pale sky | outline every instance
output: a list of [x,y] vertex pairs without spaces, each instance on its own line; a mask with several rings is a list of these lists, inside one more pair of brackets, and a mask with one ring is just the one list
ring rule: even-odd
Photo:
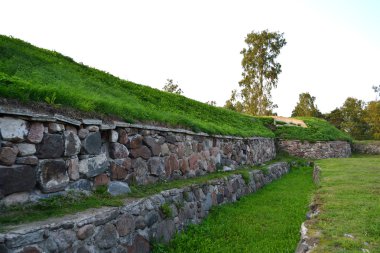
[[237,88],[242,73],[240,52],[245,45],[244,38],[251,31],[269,30],[283,32],[287,42],[278,59],[282,66],[283,73],[279,76],[278,88],[273,91],[273,101],[280,107],[276,110],[279,115],[289,116],[297,101],[299,93],[308,92],[315,96],[318,107],[324,113],[342,105],[345,99],[351,96],[367,101],[376,99],[371,86],[380,84],[380,0],[364,0],[256,1],[252,0],[216,1],[206,0],[200,1],[162,0],[141,1],[118,0],[106,1],[90,0],[86,1],[72,0],[59,1],[49,0],[0,0],[0,34],[13,36],[29,42],[40,47],[57,51],[87,65],[103,70],[127,80],[161,89],[169,77],[179,84],[187,97],[201,101],[215,100],[221,107],[230,96],[231,90]]

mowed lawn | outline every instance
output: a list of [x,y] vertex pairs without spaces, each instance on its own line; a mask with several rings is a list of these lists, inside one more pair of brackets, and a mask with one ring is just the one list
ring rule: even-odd
[[317,201],[320,205],[321,213],[316,219],[316,221],[311,227],[311,233],[319,235],[320,241],[318,246],[314,252],[380,252],[380,156],[358,156],[353,158],[341,159],[333,159],[321,160],[316,163],[322,168],[321,186],[316,193]]
[[261,253],[270,252],[294,252],[300,237],[299,231],[301,224],[305,219],[315,186],[312,181],[311,168],[294,169],[289,174],[258,191],[257,193],[246,196],[236,203],[224,205],[216,208],[212,210],[207,219],[198,226],[193,226],[184,233],[180,234],[166,246],[162,245],[157,245],[152,252],[249,252],[257,252]]

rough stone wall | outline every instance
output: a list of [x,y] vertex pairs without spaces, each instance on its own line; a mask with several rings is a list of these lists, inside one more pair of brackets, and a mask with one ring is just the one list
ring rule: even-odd
[[351,154],[351,148],[349,143],[345,141],[330,141],[324,142],[320,141],[316,142],[312,142],[295,140],[278,140],[277,145],[278,149],[286,152],[294,156],[302,157],[307,158],[313,159],[336,158],[340,158],[349,157]]
[[0,115],[0,202],[6,205],[34,201],[70,190],[90,191],[95,187],[101,185],[108,185],[108,191],[113,195],[129,192],[128,184],[133,182],[139,185],[153,183],[157,181],[193,177],[213,172],[218,169],[233,169],[236,165],[249,164],[259,164],[274,158],[276,154],[274,140],[269,138],[243,138],[223,136],[212,136],[201,133],[197,134],[186,130],[129,124],[121,122],[116,122],[111,125],[105,125],[101,120],[85,120],[79,121],[58,115],[52,117],[44,115],[25,114],[21,116],[15,115]]
[[352,149],[354,153],[367,154],[374,154],[372,155],[380,154],[380,141],[377,143],[366,143],[368,144],[360,143],[353,143],[352,145]]
[[[213,180],[201,185],[194,185],[180,189],[173,189],[142,199],[130,202],[121,207],[105,208],[90,211],[58,219],[21,226],[5,234],[0,234],[0,252],[110,252],[119,253],[126,252],[130,253],[137,252],[145,253],[150,251],[150,242],[154,240],[164,242],[168,242],[176,232],[182,231],[187,225],[199,223],[208,213],[211,207],[236,201],[244,195],[254,192],[290,171],[287,163],[281,162],[269,166],[267,174],[259,170],[250,171],[248,182],[243,179],[241,175],[233,175],[220,179]],[[163,206],[171,210],[169,214],[165,212]]]

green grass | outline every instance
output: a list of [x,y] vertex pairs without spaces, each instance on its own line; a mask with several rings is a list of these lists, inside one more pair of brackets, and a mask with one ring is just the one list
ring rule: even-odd
[[293,126],[285,126],[279,127],[274,131],[277,138],[284,139],[296,140],[319,141],[332,141],[337,140],[352,141],[352,138],[347,134],[339,130],[323,119],[306,117],[295,117],[304,121],[308,127],[306,128],[299,127]]
[[202,131],[212,134],[218,134],[244,136],[253,136],[274,137],[273,133],[262,124],[261,120],[225,109],[212,106],[187,98],[183,96],[162,91],[128,81],[122,80],[108,73],[76,63],[70,58],[53,51],[38,48],[20,40],[0,35],[0,96],[25,101],[47,102],[53,106],[58,104],[89,112],[97,112],[107,115],[114,115],[120,117],[128,122],[159,122],[174,127],[180,126],[189,128],[196,132]]
[[354,140],[353,143],[356,144],[367,144],[380,145],[380,140]]
[[[318,161],[317,164],[321,167],[322,171],[321,186],[317,193],[316,198],[321,209],[321,214],[317,217],[316,221],[311,227],[311,232],[321,231],[319,247],[313,252],[363,252],[362,249],[367,249],[371,252],[380,252],[380,156],[367,156],[369,155],[343,159],[330,159]],[[354,239],[348,238],[345,234],[353,235]]]
[[214,208],[206,219],[198,226],[191,226],[187,231],[176,236],[168,245],[156,244],[153,252],[224,252],[258,252],[262,253],[269,252],[294,252],[300,237],[299,232],[301,223],[305,220],[305,215],[308,210],[308,206],[311,200],[311,196],[316,187],[312,184],[311,167],[303,167],[298,169],[294,169],[280,180],[276,181],[260,190],[254,194],[243,197],[241,200],[233,204],[228,204]]

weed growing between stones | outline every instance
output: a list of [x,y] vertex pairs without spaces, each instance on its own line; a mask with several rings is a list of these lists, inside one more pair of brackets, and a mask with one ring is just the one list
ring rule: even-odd
[[172,210],[169,204],[167,203],[163,203],[165,204],[161,205],[160,210],[164,216],[164,218],[171,218],[172,216]]

